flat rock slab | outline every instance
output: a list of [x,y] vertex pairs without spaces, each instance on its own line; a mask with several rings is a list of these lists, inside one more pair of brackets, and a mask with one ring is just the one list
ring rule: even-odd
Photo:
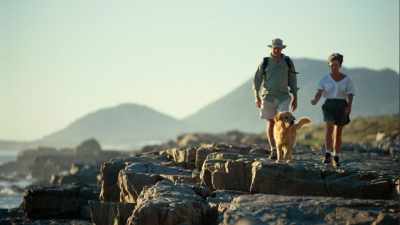
[[132,203],[136,203],[137,198],[138,196],[145,186],[151,186],[155,184],[159,181],[163,179],[171,179],[172,181],[177,180],[181,177],[184,178],[184,177],[191,178],[191,171],[178,167],[169,167],[161,165],[156,163],[148,162],[137,162],[127,165],[125,169],[124,169],[119,172],[118,183],[120,191],[120,202]]
[[244,225],[289,224],[384,224],[399,224],[400,218],[400,203],[396,201],[384,200],[370,200],[334,198],[320,197],[303,197],[255,194],[253,195],[242,195],[233,199],[228,210],[224,212],[223,219],[218,225],[227,225],[240,224]]
[[157,184],[142,191],[137,201],[136,207],[132,215],[128,220],[127,225],[175,225],[179,224],[192,225],[212,224],[215,218],[210,217],[210,209],[207,203],[203,198],[196,194],[192,187],[182,184],[174,185],[171,181],[164,180],[157,183]]
[[394,181],[389,177],[382,176],[372,171],[348,171],[344,172],[330,171],[323,171],[318,165],[314,165],[301,162],[296,162],[289,164],[279,164],[266,160],[253,162],[252,180],[250,192],[255,193],[290,195],[332,196],[337,197],[375,199],[393,199],[395,195],[395,186]]

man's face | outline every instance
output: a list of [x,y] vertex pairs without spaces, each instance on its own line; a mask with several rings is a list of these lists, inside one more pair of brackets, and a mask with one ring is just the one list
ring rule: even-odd
[[280,56],[282,51],[282,49],[280,48],[274,47],[272,50],[272,55],[276,56]]

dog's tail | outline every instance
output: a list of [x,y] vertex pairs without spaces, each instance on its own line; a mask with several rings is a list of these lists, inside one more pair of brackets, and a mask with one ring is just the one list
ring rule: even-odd
[[310,124],[312,122],[311,119],[310,119],[306,117],[301,117],[303,118],[300,118],[298,122],[295,124],[297,130],[298,129],[299,129],[305,125]]

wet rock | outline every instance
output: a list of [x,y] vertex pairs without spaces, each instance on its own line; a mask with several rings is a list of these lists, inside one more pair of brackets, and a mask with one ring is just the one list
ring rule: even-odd
[[33,219],[46,218],[67,218],[71,219],[76,218],[82,218],[82,214],[86,217],[82,212],[87,205],[89,200],[96,200],[99,193],[94,190],[84,187],[73,185],[70,186],[60,187],[51,186],[39,187],[33,187],[29,189],[24,193],[24,197],[22,205],[26,216]]
[[135,204],[129,203],[102,202],[96,201],[89,201],[90,212],[91,216],[91,221],[96,225],[125,225],[129,216],[132,214],[135,206]]
[[223,221],[219,225],[238,224],[331,224],[370,224],[376,221],[382,221],[382,217],[381,213],[387,217],[387,221],[399,221],[400,217],[400,207],[399,202],[384,200],[370,200],[333,198],[319,197],[304,197],[256,194],[254,195],[242,195],[233,199],[229,208],[223,215]]
[[187,170],[177,167],[168,167],[158,164],[150,162],[135,162],[126,166],[126,168],[120,171],[118,178],[118,183],[120,191],[120,202],[135,203],[138,196],[145,186],[151,186],[155,184],[159,181],[163,179],[170,179],[173,181],[179,180],[179,177],[190,179],[191,177],[191,171]]
[[178,224],[193,225],[211,224],[215,218],[210,218],[210,209],[206,201],[195,193],[189,186],[181,184],[175,185],[169,181],[164,180],[151,187],[147,188],[140,194],[134,211],[132,215],[128,220],[127,225],[174,225]]

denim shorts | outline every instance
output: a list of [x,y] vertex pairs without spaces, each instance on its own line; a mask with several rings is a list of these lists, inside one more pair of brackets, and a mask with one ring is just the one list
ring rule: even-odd
[[323,117],[325,122],[332,122],[336,125],[344,126],[345,125],[349,123],[350,121],[349,115],[345,112],[345,110],[348,105],[347,101],[343,99],[327,99],[323,105],[322,104]]

